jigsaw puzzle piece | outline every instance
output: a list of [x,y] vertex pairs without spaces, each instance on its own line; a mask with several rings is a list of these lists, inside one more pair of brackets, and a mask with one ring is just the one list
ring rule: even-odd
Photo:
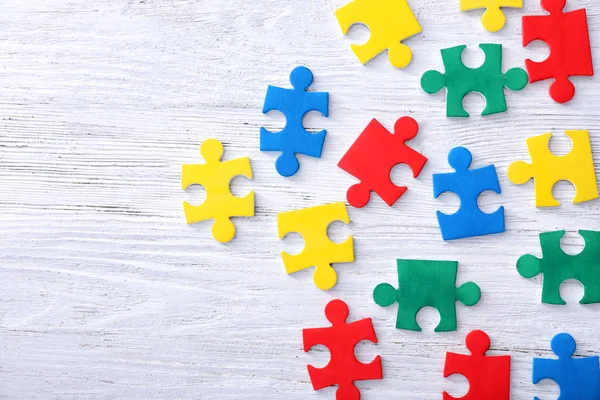
[[524,47],[533,41],[538,40],[544,41],[550,49],[550,54],[545,61],[537,62],[527,59],[526,66],[531,83],[548,79],[555,79],[550,87],[549,92],[553,100],[559,103],[565,103],[571,100],[575,93],[575,87],[569,79],[570,76],[594,76],[586,12],[585,8],[563,13],[563,9],[566,4],[566,0],[541,0],[542,7],[551,15],[535,16],[522,16],[523,34],[523,43]]
[[280,213],[278,215],[278,228],[279,238],[283,239],[289,232],[297,232],[303,237],[305,246],[301,253],[294,255],[282,252],[282,257],[286,272],[289,274],[315,266],[313,278],[316,286],[324,291],[333,287],[337,281],[337,272],[332,268],[331,263],[354,261],[353,239],[350,235],[345,242],[339,244],[331,241],[327,234],[327,228],[333,221],[342,221],[349,225],[350,221],[346,207],[343,201],[304,209]]
[[387,49],[389,62],[396,68],[404,68],[412,61],[412,53],[409,47],[400,42],[421,32],[421,28],[406,0],[355,0],[350,3],[338,9],[335,14],[344,35],[348,33],[351,26],[358,23],[362,23],[368,27],[370,32],[370,39],[362,45],[351,45],[352,50],[362,64],[364,64],[382,52]]
[[272,86],[268,87],[263,110],[263,114],[276,109],[286,116],[286,124],[282,131],[275,133],[269,131],[262,127],[260,131],[260,151],[281,151],[282,153],[276,161],[276,169],[279,174],[286,177],[294,175],[299,170],[299,162],[295,154],[302,154],[320,159],[326,134],[326,129],[316,133],[311,133],[305,130],[302,122],[304,115],[310,111],[319,111],[324,117],[328,117],[329,101],[329,92],[307,92],[308,87],[313,83],[313,74],[307,67],[301,66],[295,68],[290,75],[290,79],[293,89],[288,89]]
[[539,234],[542,253],[541,259],[529,254],[521,256],[517,263],[517,269],[520,275],[526,278],[532,278],[543,272],[542,293],[542,303],[562,305],[566,304],[560,294],[560,287],[563,282],[569,279],[576,279],[584,286],[584,295],[580,302],[581,304],[600,303],[600,231],[579,230],[579,234],[584,238],[585,247],[579,254],[571,255],[564,252],[561,247],[560,242],[565,230],[551,232],[547,232]]
[[390,180],[390,174],[393,167],[401,162],[410,166],[415,178],[419,175],[427,161],[426,157],[407,146],[405,142],[414,138],[418,131],[418,123],[410,117],[401,117],[396,122],[394,128],[394,134],[392,134],[375,119],[371,121],[339,162],[339,167],[360,180],[360,183],[351,186],[347,192],[347,199],[350,205],[357,208],[364,207],[370,200],[371,192],[375,192],[391,207],[408,189],[404,186],[397,186]]
[[459,210],[450,216],[437,210],[437,217],[444,240],[449,240],[505,232],[504,209],[503,205],[496,211],[490,214],[482,212],[477,203],[478,198],[481,193],[488,190],[500,194],[501,190],[495,167],[491,165],[476,169],[469,169],[472,161],[472,156],[468,149],[461,147],[456,147],[451,150],[448,156],[448,162],[456,172],[450,173],[433,174],[433,185],[435,198],[448,191],[456,193],[461,201]]
[[[554,336],[551,342],[551,349],[558,357],[558,359],[551,359],[533,358],[533,366],[532,383],[536,384],[543,379],[550,379],[556,382],[560,388],[560,393],[559,400],[596,400],[600,399],[600,375],[599,371],[598,356],[578,358],[572,358],[576,348],[576,343],[572,336],[566,333],[561,333]],[[535,396],[534,399],[539,400]]]
[[374,290],[373,295],[375,303],[382,307],[388,307],[398,302],[396,328],[417,331],[422,331],[416,320],[417,314],[421,308],[428,306],[436,308],[440,315],[440,322],[434,331],[438,332],[453,331],[457,329],[456,306],[455,302],[458,301],[467,306],[475,305],[479,300],[481,295],[480,288],[474,282],[467,282],[456,288],[456,282],[458,262],[452,261],[412,260],[404,260],[398,259],[397,264],[399,285],[397,289],[387,283],[379,284]]
[[510,356],[487,356],[485,353],[490,349],[490,340],[488,335],[484,332],[480,330],[474,330],[467,335],[466,340],[466,344],[471,354],[467,355],[454,353],[446,353],[446,359],[444,369],[444,378],[454,374],[460,374],[466,377],[469,383],[469,391],[462,397],[456,398],[443,391],[443,400],[477,400],[481,399],[492,400],[509,400],[510,384]]
[[341,300],[332,300],[326,305],[325,314],[332,327],[303,329],[303,341],[304,351],[308,352],[311,347],[320,344],[326,346],[330,352],[330,361],[324,368],[316,368],[311,365],[307,366],[313,389],[317,390],[338,384],[336,399],[360,400],[360,392],[353,382],[360,380],[382,379],[382,369],[381,358],[378,354],[372,362],[365,364],[357,360],[354,354],[354,348],[361,340],[367,340],[374,343],[378,342],[371,319],[367,318],[353,322],[347,323],[349,312],[347,304]]
[[572,148],[568,155],[556,156],[549,151],[549,140],[553,134],[549,133],[526,139],[527,146],[532,162],[516,161],[509,166],[508,173],[508,178],[513,184],[521,185],[534,178],[534,189],[536,201],[536,207],[551,207],[561,205],[553,196],[552,190],[555,183],[562,180],[570,181],[573,185],[576,193],[572,203],[580,203],[598,198],[598,190],[588,130],[572,130],[564,132],[572,140]]
[[502,74],[502,46],[498,44],[479,44],[480,49],[485,53],[485,62],[479,67],[474,69],[465,66],[462,62],[461,54],[467,46],[463,45],[441,50],[442,58],[445,69],[444,75],[438,71],[432,70],[425,72],[421,79],[421,87],[427,94],[434,94],[446,87],[446,117],[468,117],[469,115],[465,110],[462,103],[464,97],[471,92],[477,92],[482,94],[486,101],[486,106],[481,115],[483,116],[507,111],[507,106],[504,91],[505,87],[513,91],[521,90],[527,85],[528,77],[524,70],[520,68],[513,68]]
[[203,164],[188,164],[182,165],[182,189],[186,190],[190,186],[196,184],[202,185],[206,191],[206,198],[203,204],[195,207],[187,202],[183,203],[184,212],[186,217],[186,222],[190,224],[210,219],[215,219],[212,228],[212,235],[218,242],[225,243],[231,241],[235,235],[235,226],[229,218],[234,217],[247,217],[254,216],[254,191],[242,198],[233,196],[230,191],[230,183],[233,178],[241,175],[251,179],[253,178],[249,157],[247,157],[221,162],[224,150],[221,142],[216,139],[207,139],[202,144],[200,150],[202,158],[207,162]]
[[468,11],[476,9],[486,8],[486,9],[481,18],[482,24],[487,31],[492,32],[496,32],[502,29],[506,22],[506,18],[500,7],[522,8],[522,0],[460,0],[461,11]]

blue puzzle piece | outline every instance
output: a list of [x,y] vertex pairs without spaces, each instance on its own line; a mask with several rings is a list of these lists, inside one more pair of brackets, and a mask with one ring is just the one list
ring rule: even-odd
[[495,167],[491,165],[481,168],[469,170],[472,159],[471,153],[465,147],[456,147],[449,152],[448,159],[449,163],[457,172],[449,173],[433,174],[434,198],[447,191],[453,192],[457,194],[461,202],[459,210],[450,216],[437,210],[437,216],[443,239],[448,240],[504,232],[505,228],[504,215],[504,207],[502,206],[496,211],[490,214],[485,213],[480,210],[476,201],[483,191],[490,190],[500,194],[501,190]]
[[[572,336],[566,333],[561,333],[554,336],[551,342],[552,351],[558,356],[558,359],[548,359],[534,358],[533,363],[532,383],[536,384],[543,379],[550,379],[556,382],[560,388],[560,394],[557,400],[596,400],[600,399],[600,373],[598,364],[599,360],[598,356],[587,357],[583,358],[571,358],[576,348],[576,343]],[[535,396],[534,400],[539,400]]]
[[280,175],[288,177],[294,175],[300,167],[295,154],[303,154],[320,159],[326,133],[326,129],[316,133],[309,133],[303,128],[302,120],[305,114],[310,111],[319,111],[323,116],[328,117],[329,92],[306,92],[313,80],[313,74],[307,67],[299,66],[291,72],[290,79],[293,89],[287,89],[269,85],[263,109],[263,114],[275,109],[281,112],[286,116],[286,124],[283,130],[277,133],[271,132],[262,127],[260,131],[260,151],[281,151],[282,153],[276,161],[276,170]]

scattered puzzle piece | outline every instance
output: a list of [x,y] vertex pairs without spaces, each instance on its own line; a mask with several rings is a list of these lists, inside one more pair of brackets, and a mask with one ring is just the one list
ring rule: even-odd
[[548,79],[555,79],[550,88],[549,93],[553,100],[559,103],[569,102],[575,94],[575,87],[569,79],[570,76],[594,76],[587,21],[586,10],[580,9],[568,12],[562,12],[567,0],[541,0],[541,6],[550,14],[539,16],[522,16],[523,32],[523,46],[526,46],[534,40],[543,40],[550,47],[550,54],[547,59],[541,62],[537,62],[527,59],[526,66],[531,83]]
[[417,331],[422,331],[416,320],[417,313],[420,309],[427,306],[435,307],[440,315],[440,322],[434,331],[439,332],[452,331],[457,329],[456,307],[455,301],[459,301],[467,306],[475,305],[479,300],[481,295],[479,287],[474,282],[467,282],[456,288],[456,282],[458,262],[452,261],[404,260],[398,259],[397,263],[399,284],[398,289],[387,283],[379,284],[375,289],[373,295],[375,302],[382,307],[387,307],[398,302],[396,328]]
[[354,261],[353,239],[351,235],[345,242],[339,244],[331,241],[327,234],[327,228],[333,222],[338,220],[349,224],[350,222],[346,207],[343,201],[304,209],[280,213],[278,215],[278,231],[280,240],[290,232],[297,232],[303,237],[305,246],[301,253],[294,255],[282,252],[282,257],[286,272],[289,274],[315,266],[313,279],[316,286],[324,291],[333,287],[337,281],[337,274],[330,264],[338,262],[350,262]]
[[326,129],[316,133],[310,133],[306,131],[302,123],[303,116],[310,111],[319,111],[323,116],[328,117],[329,99],[329,92],[307,92],[308,87],[313,83],[313,74],[308,68],[301,66],[295,68],[290,75],[290,79],[293,89],[286,89],[274,86],[269,86],[267,92],[263,109],[263,114],[276,109],[286,116],[286,125],[282,131],[275,133],[269,131],[262,127],[260,131],[260,151],[281,151],[282,153],[276,161],[276,169],[279,174],[286,177],[294,175],[299,170],[299,163],[296,154],[302,154],[320,159],[326,134]]
[[443,392],[443,400],[478,400],[482,399],[491,400],[509,400],[510,384],[510,356],[485,356],[490,347],[490,340],[488,335],[484,332],[480,330],[474,330],[467,335],[466,340],[466,344],[471,354],[467,355],[447,352],[444,370],[444,378],[454,374],[460,374],[466,377],[469,382],[469,391],[463,397],[457,398],[450,395],[446,392]]
[[502,29],[506,22],[506,18],[500,7],[522,8],[523,4],[523,0],[460,0],[461,11],[468,11],[476,9],[486,8],[486,9],[481,18],[482,24],[487,31],[492,32],[496,32]]
[[338,9],[335,13],[339,24],[344,34],[347,34],[351,26],[358,23],[362,23],[368,27],[370,32],[369,42],[359,45],[352,44],[351,48],[362,64],[364,64],[382,52],[387,49],[389,62],[396,68],[404,68],[412,61],[412,53],[409,47],[400,42],[421,32],[421,28],[406,0],[356,0]]
[[215,219],[212,228],[212,236],[221,243],[229,242],[235,235],[235,226],[229,218],[237,216],[254,216],[254,192],[250,192],[247,196],[240,198],[232,195],[229,188],[230,182],[234,177],[242,175],[252,179],[252,172],[249,158],[245,157],[223,162],[221,160],[224,151],[222,143],[215,139],[207,139],[202,144],[200,149],[201,155],[207,163],[203,164],[188,164],[182,165],[182,189],[186,189],[190,186],[196,184],[202,185],[206,191],[206,199],[202,205],[194,206],[185,201],[183,204],[186,221],[189,224],[210,219]]
[[360,341],[365,340],[377,343],[377,338],[370,317],[350,323],[346,323],[349,313],[348,306],[341,300],[332,300],[327,305],[324,312],[332,327],[303,329],[303,343],[305,352],[315,345],[322,344],[330,350],[330,361],[324,368],[316,368],[311,365],[307,366],[309,374],[314,390],[318,390],[329,386],[338,385],[336,400],[360,400],[360,392],[353,382],[360,380],[382,379],[382,369],[381,358],[379,354],[370,364],[365,364],[357,360],[354,354],[354,348]]
[[[556,382],[560,389],[560,393],[559,400],[596,400],[600,399],[600,376],[599,371],[598,356],[585,357],[581,358],[572,358],[576,348],[576,343],[572,336],[566,333],[561,333],[554,336],[551,342],[552,351],[558,356],[558,359],[552,359],[534,358],[532,380],[533,384],[537,384],[541,379],[550,379]],[[539,400],[535,396],[534,400]]]
[[465,66],[462,62],[461,55],[466,46],[463,45],[445,49],[441,51],[445,74],[432,70],[425,72],[421,79],[421,85],[424,91],[429,94],[435,94],[446,86],[446,116],[451,117],[469,117],[462,104],[463,99],[468,93],[475,92],[481,93],[486,98],[486,106],[481,115],[488,115],[507,111],[507,106],[504,93],[504,87],[514,91],[522,90],[528,82],[528,76],[522,68],[513,68],[502,74],[502,46],[498,44],[480,44],[479,46],[485,55],[485,60],[482,66],[474,69]]
[[539,235],[542,252],[542,259],[529,254],[521,256],[517,263],[517,269],[520,275],[526,278],[531,278],[540,273],[544,273],[542,288],[542,302],[550,304],[566,304],[560,294],[560,286],[565,280],[572,279],[578,280],[584,288],[584,295],[580,302],[581,304],[600,303],[600,231],[579,230],[579,234],[584,238],[585,248],[578,255],[571,255],[564,252],[561,248],[560,243],[565,231],[544,232]]
[[471,153],[465,147],[456,147],[449,152],[448,159],[449,163],[457,172],[433,174],[433,185],[435,198],[448,190],[457,194],[461,202],[459,210],[454,214],[448,215],[437,210],[437,216],[443,239],[448,240],[505,232],[504,211],[503,205],[496,211],[490,214],[482,212],[478,206],[477,201],[479,196],[483,191],[490,190],[500,194],[501,190],[495,167],[491,165],[476,169],[469,169],[472,159]]
[[347,199],[350,205],[359,208],[363,207],[369,202],[372,191],[380,195],[390,207],[402,196],[407,189],[405,186],[397,186],[390,180],[390,174],[393,167],[401,162],[410,166],[416,179],[427,162],[427,158],[406,145],[405,142],[414,138],[418,131],[418,123],[410,117],[403,117],[396,120],[393,135],[375,119],[370,122],[337,165],[361,181],[350,187],[347,192]]
[[571,130],[564,133],[572,140],[572,148],[569,154],[562,156],[556,156],[550,152],[548,145],[552,134],[549,133],[533,137],[527,139],[527,147],[532,161],[530,164],[523,161],[516,161],[509,166],[508,173],[508,178],[513,184],[521,185],[534,178],[534,188],[537,207],[546,207],[559,206],[560,204],[553,196],[552,191],[554,184],[561,180],[568,180],[574,185],[576,193],[572,203],[580,203],[598,198],[598,191],[590,141],[588,131],[582,130]]

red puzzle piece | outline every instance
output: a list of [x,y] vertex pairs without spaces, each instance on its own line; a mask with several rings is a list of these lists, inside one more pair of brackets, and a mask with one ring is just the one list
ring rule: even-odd
[[[510,389],[510,356],[486,356],[485,354],[490,346],[490,340],[488,335],[484,332],[480,330],[476,330],[469,333],[466,338],[466,345],[472,355],[467,355],[452,353],[447,353],[444,371],[444,377],[454,374],[460,374],[466,377],[469,382],[469,390],[466,395],[460,398],[463,400],[477,400],[481,399],[492,400],[508,400]],[[450,396],[447,392],[443,392],[443,400],[456,400],[457,398]]]
[[523,32],[523,47],[535,40],[542,40],[550,47],[550,54],[545,61],[537,62],[527,59],[526,66],[531,83],[547,79],[555,79],[550,88],[550,95],[557,103],[565,103],[572,99],[575,93],[575,89],[568,77],[573,76],[594,76],[586,13],[586,9],[580,9],[565,13],[561,11],[566,6],[566,0],[541,0],[541,6],[551,15],[537,16],[522,16]]
[[363,207],[370,201],[370,192],[374,190],[391,207],[408,189],[404,186],[396,186],[390,179],[391,170],[396,164],[404,163],[410,166],[415,178],[419,175],[427,161],[426,157],[407,146],[405,142],[414,138],[418,131],[418,123],[410,117],[402,117],[396,121],[394,128],[394,134],[392,134],[375,119],[371,121],[339,162],[338,166],[361,181],[361,182],[350,187],[347,192],[347,199],[349,204],[357,208]]
[[332,323],[332,327],[303,329],[303,335],[304,351],[307,352],[313,345],[322,344],[330,350],[330,361],[324,368],[316,368],[310,365],[307,366],[308,371],[314,390],[320,389],[337,384],[338,388],[336,394],[336,400],[360,400],[360,390],[352,383],[359,380],[382,379],[382,370],[381,359],[379,355],[369,364],[364,364],[358,361],[354,354],[354,347],[362,340],[367,340],[377,343],[377,338],[370,317],[350,323],[346,322],[349,313],[348,306],[341,300],[332,300],[327,305],[325,309],[326,318]]

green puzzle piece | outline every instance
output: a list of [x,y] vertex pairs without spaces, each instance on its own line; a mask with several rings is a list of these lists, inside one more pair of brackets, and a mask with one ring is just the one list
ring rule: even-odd
[[456,307],[455,301],[459,301],[467,306],[475,305],[479,300],[481,296],[480,288],[474,282],[467,282],[456,288],[458,261],[406,260],[398,259],[397,264],[399,284],[398,289],[387,283],[380,284],[375,288],[373,295],[375,302],[382,307],[387,307],[398,302],[396,328],[417,331],[422,331],[416,320],[417,314],[421,308],[428,306],[436,308],[440,315],[440,321],[435,330],[437,332],[452,331],[457,329]]
[[532,278],[540,272],[544,273],[542,287],[542,302],[550,304],[566,304],[560,294],[560,286],[566,279],[576,279],[584,286],[584,295],[580,302],[581,304],[600,303],[600,231],[579,230],[579,234],[583,237],[585,244],[583,251],[576,255],[570,255],[563,252],[560,245],[560,241],[565,232],[565,230],[551,232],[547,232],[539,234],[542,253],[541,259],[529,254],[521,256],[517,263],[517,269],[520,275],[526,278]]
[[451,117],[469,117],[462,104],[463,99],[469,92],[479,92],[485,97],[486,106],[481,115],[488,115],[507,111],[506,100],[504,94],[504,87],[516,91],[523,89],[528,84],[528,76],[522,68],[513,68],[502,74],[502,46],[498,44],[480,44],[479,46],[485,55],[485,62],[479,67],[474,69],[467,67],[462,63],[461,56],[463,51],[467,46],[463,45],[441,50],[442,58],[445,70],[445,74],[432,70],[425,72],[421,79],[421,87],[429,94],[435,94],[445,87],[447,91],[446,100],[446,116]]

